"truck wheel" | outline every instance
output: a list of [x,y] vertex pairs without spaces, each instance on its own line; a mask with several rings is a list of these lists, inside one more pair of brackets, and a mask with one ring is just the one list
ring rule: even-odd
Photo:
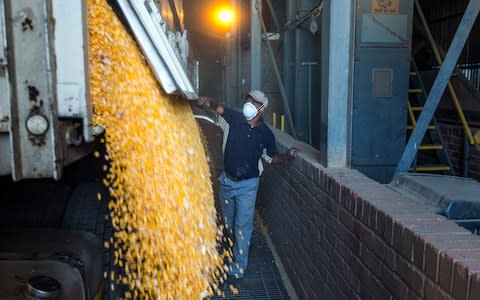
[[[113,245],[109,242],[113,236],[113,230],[108,210],[109,193],[107,189],[100,183],[93,182],[80,184],[75,187],[67,204],[63,220],[63,228],[91,232],[101,239],[104,243],[110,246],[105,248],[104,257],[104,300],[115,300],[120,298],[121,294],[119,290],[120,286],[116,281],[111,279],[111,273],[114,272],[116,277],[119,273],[119,268],[114,265],[114,252]],[[98,200],[99,193],[101,196],[101,200]]]

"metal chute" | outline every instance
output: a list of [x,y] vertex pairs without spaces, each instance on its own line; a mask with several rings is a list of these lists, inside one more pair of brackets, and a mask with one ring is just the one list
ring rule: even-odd
[[189,99],[193,99],[197,98],[197,91],[188,75],[188,71],[186,57],[180,53],[181,49],[177,49],[171,44],[178,45],[185,51],[189,47],[181,46],[186,39],[186,33],[180,34],[175,34],[167,31],[165,23],[153,0],[117,0],[112,2],[114,2],[122,15],[122,19],[126,22],[129,27],[153,71],[157,79],[164,89],[166,93],[178,93]]

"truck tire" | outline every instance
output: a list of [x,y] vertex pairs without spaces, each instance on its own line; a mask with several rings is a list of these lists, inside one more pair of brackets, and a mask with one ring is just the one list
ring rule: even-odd
[[[75,187],[67,204],[63,220],[63,228],[91,232],[101,239],[109,247],[105,247],[104,256],[104,300],[113,300],[120,299],[121,295],[119,290],[120,286],[117,282],[110,277],[113,271],[117,277],[119,273],[119,268],[114,265],[114,252],[113,245],[109,242],[113,236],[113,229],[109,215],[108,208],[109,194],[107,189],[101,184],[96,182],[79,184]],[[97,199],[99,194],[101,195],[101,200]]]
[[49,180],[29,181],[14,182],[9,181],[0,183],[0,198],[2,205],[1,211],[3,216],[0,219],[0,227],[31,228],[58,228],[61,226],[66,202],[69,198],[72,189],[66,184]]

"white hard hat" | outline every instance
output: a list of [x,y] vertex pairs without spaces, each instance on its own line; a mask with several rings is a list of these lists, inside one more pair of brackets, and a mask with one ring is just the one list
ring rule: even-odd
[[262,91],[258,90],[251,90],[248,95],[252,97],[255,101],[262,103],[264,107],[267,107],[268,105],[268,99],[264,93]]

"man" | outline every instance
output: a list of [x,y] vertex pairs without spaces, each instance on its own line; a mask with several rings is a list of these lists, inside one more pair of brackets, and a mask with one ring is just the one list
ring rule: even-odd
[[263,121],[262,115],[268,104],[268,99],[262,91],[254,90],[249,93],[242,112],[238,112],[223,106],[208,97],[202,97],[197,100],[197,104],[201,106],[206,105],[222,116],[229,125],[229,130],[224,153],[224,171],[220,177],[219,196],[222,213],[226,227],[231,234],[233,229],[234,242],[233,247],[234,261],[230,264],[227,273],[232,278],[240,279],[244,276],[248,263],[248,255],[253,226],[255,202],[259,183],[259,159],[266,153],[267,163],[278,163],[293,160],[298,149],[292,148],[285,154],[278,154],[273,133]]

